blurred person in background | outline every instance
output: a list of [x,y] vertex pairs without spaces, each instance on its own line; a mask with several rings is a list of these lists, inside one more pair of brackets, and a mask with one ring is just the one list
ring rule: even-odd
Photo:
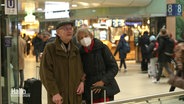
[[149,39],[150,41],[150,43],[147,48],[147,51],[149,55],[150,60],[148,64],[148,76],[154,79],[152,80],[155,81],[156,77],[158,73],[158,71],[156,65],[158,64],[156,64],[158,60],[158,45],[159,45],[157,41],[155,36],[153,35],[151,35]]
[[40,33],[38,33],[32,40],[33,48],[34,46],[33,55],[37,56],[36,57],[36,62],[39,62],[39,56],[41,51],[43,51],[44,43],[42,40],[43,39],[43,35]]
[[125,38],[127,35],[128,34],[124,34],[120,36],[120,39],[116,49],[114,53],[114,55],[115,57],[118,51],[119,53],[120,62],[119,71],[123,70],[122,69],[122,64],[124,64],[124,72],[127,72],[127,67],[125,59],[126,59],[127,54],[125,45],[127,42],[125,39]]
[[51,35],[48,31],[44,31],[41,33],[43,36],[43,40],[42,38],[43,44],[43,48],[42,46],[43,50],[42,48],[39,56],[40,59],[42,56],[43,52],[46,45],[55,41],[55,37],[51,37]]
[[[24,67],[25,63],[24,59],[24,55],[26,52],[26,42],[22,37],[20,31],[21,30],[17,30],[13,35],[14,37],[12,41],[13,41],[13,44],[11,52],[12,52],[11,62],[13,66],[13,70],[14,82],[14,88],[20,88],[18,87],[22,88],[23,87],[24,77]],[[17,56],[18,60],[18,67],[17,65],[17,61],[15,57],[13,57],[13,54],[15,54],[17,46],[16,47],[16,42],[15,42],[17,38],[16,37],[15,39],[16,35],[18,35],[18,58]],[[19,74],[20,76],[20,85],[18,85],[19,83]]]
[[148,70],[149,55],[146,49],[146,47],[150,44],[148,31],[144,31],[143,35],[139,38],[139,43],[138,43],[141,48],[141,54],[142,58],[141,65],[142,72],[147,72]]
[[24,32],[23,36],[25,37],[23,37],[26,42],[27,48],[27,52],[26,52],[28,56],[30,53],[31,43],[31,39],[29,35],[26,35]]
[[[41,34],[43,35],[43,39],[41,40],[44,42],[43,45],[44,43],[43,48],[45,48],[46,45],[55,41],[55,37],[51,37],[51,34],[47,31],[43,31]],[[44,50],[45,49],[43,49],[43,50]]]

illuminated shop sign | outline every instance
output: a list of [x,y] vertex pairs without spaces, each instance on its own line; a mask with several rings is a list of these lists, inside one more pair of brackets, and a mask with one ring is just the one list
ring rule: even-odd
[[115,27],[121,27],[125,25],[124,20],[122,19],[113,19],[112,22],[112,26]]
[[138,25],[142,25],[142,22],[125,22],[125,25],[132,26]]

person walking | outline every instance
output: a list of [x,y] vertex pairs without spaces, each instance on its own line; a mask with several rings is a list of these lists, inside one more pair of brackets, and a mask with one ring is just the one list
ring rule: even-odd
[[48,100],[48,104],[81,104],[82,100],[82,94],[84,90],[84,76],[82,64],[80,54],[78,48],[72,43],[73,29],[73,23],[70,21],[63,21],[56,26],[56,30],[57,34],[55,42],[46,45],[43,52],[40,65],[40,78],[47,91]]
[[[158,68],[158,74],[155,81],[152,82],[157,83],[160,81],[161,74],[162,75],[163,68],[164,66],[166,70],[169,75],[173,75],[174,74],[169,65],[173,56],[173,55],[172,51],[171,53],[169,53],[171,46],[168,45],[170,45],[169,41],[166,41],[170,39],[170,38],[167,33],[167,30],[164,28],[163,27],[160,31],[160,34],[158,40],[159,45],[158,50],[158,65],[159,63]],[[174,47],[174,43],[173,41],[173,45]],[[170,47],[167,47],[168,46]]]
[[126,49],[127,51],[126,47],[127,49],[126,44],[128,44],[126,40],[125,41],[125,36],[126,38],[127,34],[122,34],[124,35],[121,35],[119,42],[116,49],[114,53],[114,55],[115,57],[118,51],[119,53],[120,62],[119,71],[123,70],[122,69],[122,63],[124,66],[124,72],[127,72],[127,68],[126,61],[125,61],[127,54],[127,53]]
[[[77,40],[78,40],[82,47],[80,47],[80,49],[81,57],[85,74],[85,90],[83,95],[83,99],[85,100],[87,104],[91,104],[90,88],[95,87],[103,87],[105,88],[107,92],[107,96],[106,101],[109,101],[114,100],[114,95],[120,92],[119,86],[118,85],[115,79],[116,74],[117,76],[118,71],[118,67],[115,59],[108,47],[99,40],[93,37],[92,33],[86,28],[81,28],[77,30],[76,35]],[[93,101],[94,103],[103,102],[104,97],[103,96],[103,91],[100,90],[102,89],[95,88],[93,91],[94,97]]]

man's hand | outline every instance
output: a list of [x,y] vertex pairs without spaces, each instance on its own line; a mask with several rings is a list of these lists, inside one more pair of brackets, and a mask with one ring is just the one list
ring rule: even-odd
[[57,94],[52,97],[52,101],[56,104],[62,104],[63,103],[63,99],[61,95],[59,93]]
[[80,82],[80,83],[77,89],[77,94],[79,95],[83,93],[84,91],[84,82]]

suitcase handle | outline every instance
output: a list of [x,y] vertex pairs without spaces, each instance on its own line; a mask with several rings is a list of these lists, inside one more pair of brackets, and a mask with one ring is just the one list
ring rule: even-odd
[[104,102],[106,102],[106,88],[103,86],[94,86],[96,87],[91,87],[91,104],[93,104],[93,90],[96,89],[100,89],[104,90]]
[[91,90],[98,89],[106,90],[107,89],[103,86],[96,86],[94,87],[95,86],[91,87]]

